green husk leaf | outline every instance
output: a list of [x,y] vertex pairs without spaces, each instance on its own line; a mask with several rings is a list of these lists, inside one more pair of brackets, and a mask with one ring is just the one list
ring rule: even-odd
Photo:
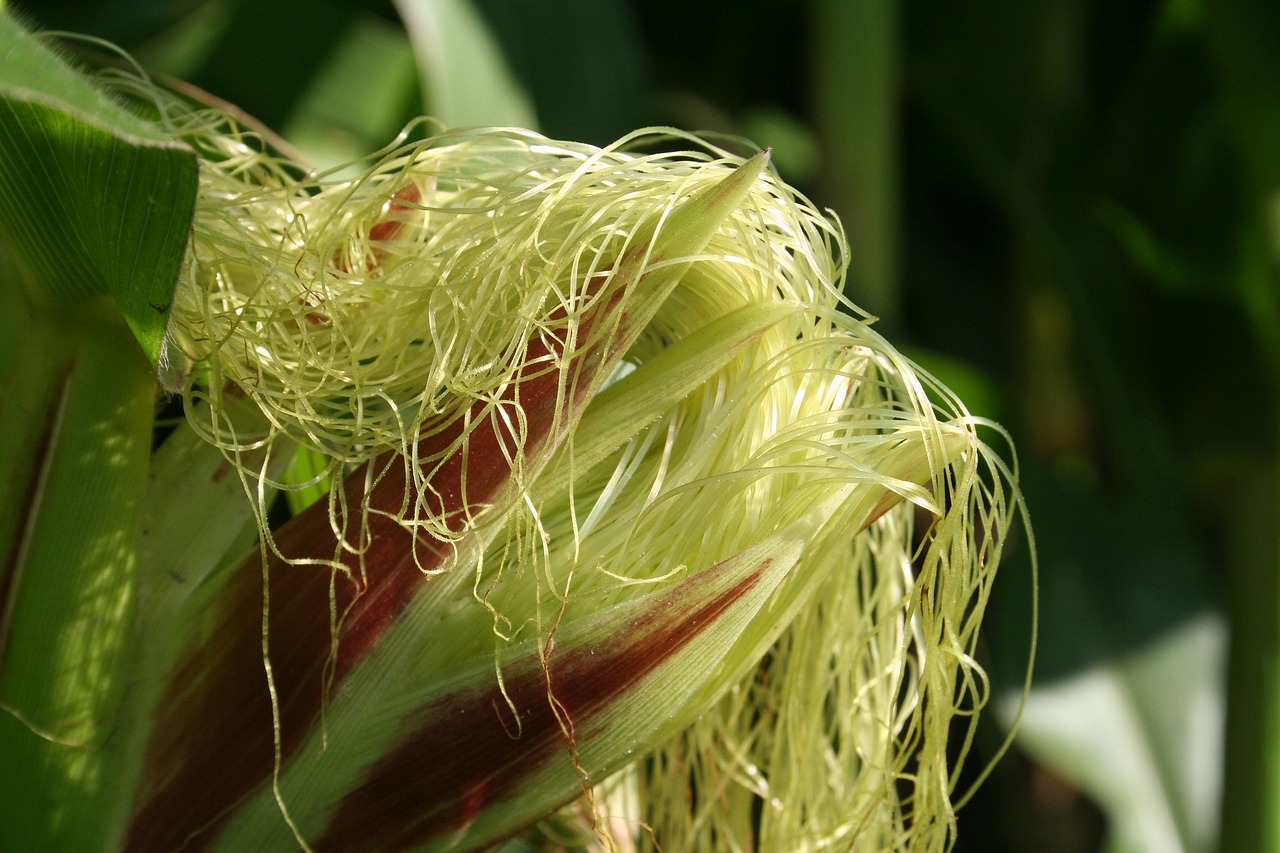
[[595,464],[662,414],[671,404],[692,392],[726,362],[746,348],[757,335],[783,318],[798,313],[800,306],[781,304],[753,304],[744,306],[711,322],[664,350],[652,359],[606,388],[594,398],[584,414],[571,448],[573,465],[587,467]]
[[[143,512],[136,631],[138,642],[133,655],[132,682],[121,711],[119,735],[112,746],[121,755],[115,790],[121,793],[134,790],[143,771],[142,755],[153,721],[153,711],[165,685],[164,677],[189,637],[211,629],[210,603],[216,601],[235,563],[247,552],[254,551],[258,530],[254,504],[247,499],[240,469],[218,448],[205,441],[185,422],[181,422],[154,453]],[[286,451],[269,458],[263,453],[245,453],[238,463],[245,466],[257,463],[265,478],[278,478],[289,457]],[[104,839],[120,839],[128,816],[129,797],[118,797],[100,835]],[[252,406],[241,399],[231,417],[242,419]]]
[[[598,781],[685,724],[726,685],[724,668],[741,669],[762,631],[752,623],[800,556],[800,542],[779,537],[696,575],[681,584],[562,625],[555,651],[549,654],[531,640],[503,655],[502,687],[495,681],[492,657],[481,654],[444,678],[424,672],[410,682],[426,689],[387,695],[384,708],[364,731],[384,744],[384,757],[360,756],[362,737],[347,737],[343,747],[335,750],[325,782],[339,807],[319,836],[319,846],[340,844],[372,830],[371,849],[393,849],[404,842],[416,849],[476,848],[497,840],[581,793],[584,781]],[[441,747],[437,767],[460,767],[456,786],[427,783],[419,789],[426,798],[408,820],[387,822],[377,831],[381,809],[362,815],[348,813],[387,784],[396,788],[408,780],[391,774],[408,769],[402,761],[417,748],[414,739]],[[236,849],[236,834],[229,833],[222,849]],[[338,767],[357,771],[354,780]]]
[[[416,610],[378,651],[377,661],[357,672],[327,712],[327,731],[314,733],[282,776],[280,788],[297,831],[318,849],[344,849],[357,841],[367,850],[477,849],[495,841],[575,797],[690,724],[755,665],[835,564],[807,553],[816,534],[835,518],[865,528],[902,498],[874,487],[850,486],[781,533],[765,538],[721,563],[693,570],[673,583],[602,610],[570,601],[549,643],[542,637],[521,642],[495,655],[481,644],[468,654],[414,654],[423,620],[437,636],[475,637],[484,633],[483,611],[465,602]],[[235,850],[250,842],[285,845],[292,836],[271,793],[264,790],[220,836],[217,849]],[[887,454],[882,475],[895,478],[928,477],[927,450],[914,440]],[[967,437],[956,431],[943,440],[944,453],[955,456],[967,446]]]

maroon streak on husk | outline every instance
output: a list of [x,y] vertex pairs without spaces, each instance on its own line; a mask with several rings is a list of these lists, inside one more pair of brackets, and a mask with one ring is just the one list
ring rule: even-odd
[[[313,843],[315,851],[395,851],[409,849],[464,829],[488,806],[519,794],[518,789],[552,761],[563,761],[566,778],[572,779],[573,759],[557,711],[572,720],[580,742],[599,732],[600,713],[694,640],[757,584],[772,561],[765,557],[749,575],[709,597],[708,590],[736,561],[728,560],[704,571],[654,598],[605,643],[563,646],[549,658],[546,672],[533,655],[504,671],[505,692],[496,683],[485,689],[463,690],[441,698],[409,716],[405,722],[406,738],[367,768],[363,782],[342,800],[322,837]],[[487,843],[497,839],[481,838],[475,843]]]
[[[428,577],[422,570],[447,566],[456,545],[402,527],[394,517],[416,505],[445,522],[454,537],[475,537],[474,515],[504,511],[520,494],[511,458],[517,444],[521,477],[533,477],[574,427],[581,412],[687,268],[665,262],[700,251],[766,165],[759,157],[675,207],[617,258],[612,276],[601,274],[585,283],[580,304],[590,304],[578,322],[576,351],[566,354],[567,308],[551,316],[540,337],[528,343],[516,375],[494,401],[474,402],[463,415],[446,422],[424,424],[416,451],[426,483],[420,491],[407,482],[404,461],[389,453],[369,463],[379,476],[370,496],[364,497],[365,468],[348,477],[343,487],[347,506],[356,510],[366,500],[369,511],[364,563],[338,547],[324,502],[310,507],[273,535],[279,551],[293,560],[340,560],[358,583],[314,565],[297,567],[271,555],[265,567],[257,555],[245,560],[218,595],[219,609],[200,638],[183,651],[158,704],[124,845],[127,851],[202,850],[211,844],[224,820],[245,798],[270,781],[275,765],[276,736],[262,658],[263,574],[268,576],[270,662],[280,721],[280,761],[288,761],[312,727],[327,696],[394,621]],[[336,656],[330,620],[331,599],[339,619]],[[510,424],[520,422],[526,434],[517,440]],[[642,288],[644,297],[624,300],[624,294]],[[513,405],[523,409],[523,419],[510,418]],[[398,230],[390,227],[377,236],[388,240]]]
[[[274,760],[272,710],[262,662],[262,563],[256,553],[239,567],[224,593],[221,611],[205,642],[186,651],[158,708],[156,724],[144,760],[144,781],[126,837],[126,850],[202,849],[216,832],[188,838],[214,826],[227,810],[271,776]],[[392,517],[399,514],[406,492],[406,471],[402,460],[388,453],[370,464],[383,475],[369,496],[369,540],[361,579],[358,560],[347,552],[340,556],[359,584],[318,567],[289,565],[273,555],[268,559],[270,660],[279,707],[281,751],[285,760],[296,749],[320,710],[326,689],[341,680],[408,604],[413,592],[429,578],[422,570],[444,566],[454,548],[423,533],[411,534]],[[464,531],[468,515],[510,498],[512,435],[499,407],[516,403],[523,409],[528,430],[522,455],[527,462],[544,456],[569,425],[566,416],[583,408],[593,373],[613,362],[598,356],[599,346],[577,356],[564,375],[549,364],[564,343],[546,334],[528,347],[524,367],[493,408],[481,402],[418,444],[419,459],[440,458],[472,423],[467,442],[431,471],[421,501],[456,534]],[[325,502],[320,501],[273,534],[280,552],[292,558],[331,560],[339,554]],[[349,508],[361,506],[365,474],[361,468],[343,484]],[[341,620],[336,659],[332,658],[331,591]],[[560,382],[565,381],[571,398],[556,422]],[[332,682],[326,686],[326,668],[332,664]]]

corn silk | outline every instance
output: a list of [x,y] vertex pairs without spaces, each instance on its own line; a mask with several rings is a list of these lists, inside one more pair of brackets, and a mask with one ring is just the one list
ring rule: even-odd
[[[991,585],[1022,504],[1015,472],[978,435],[1004,436],[882,338],[869,317],[844,297],[847,246],[839,226],[765,167],[674,129],[642,129],[603,149],[515,129],[409,130],[390,147],[357,166],[323,173],[272,153],[270,140],[220,111],[190,108],[151,93],[161,121],[198,150],[202,179],[187,263],[175,295],[162,366],[163,381],[183,396],[190,423],[238,464],[257,511],[264,552],[360,590],[377,525],[391,523],[431,546],[400,569],[427,576],[399,621],[427,623],[444,612],[470,628],[432,637],[424,627],[413,673],[448,672],[449,660],[483,659],[486,679],[510,694],[512,649],[534,648],[546,675],[539,690],[553,707],[570,686],[551,676],[562,633],[578,614],[605,614],[769,543],[792,542],[786,577],[744,630],[760,633],[747,654],[715,662],[677,732],[663,732],[665,685],[644,682],[650,717],[621,717],[609,725],[637,728],[625,758],[587,766],[587,726],[560,712],[560,747],[579,779],[578,797],[525,835],[552,844],[667,850],[943,850],[954,842],[958,776],[991,688],[974,652]],[[697,251],[674,255],[654,249],[683,204],[725,181],[748,161],[756,174]],[[277,491],[319,499],[337,544],[329,556],[299,558],[279,546],[267,515]],[[482,492],[466,464],[447,490],[438,484],[451,459],[500,455],[506,490]],[[415,702],[414,685],[381,689],[355,672],[348,692],[385,690],[388,719]],[[326,696],[325,749],[342,756],[341,695]],[[278,749],[273,807],[290,813],[295,773]],[[374,506],[366,497],[397,472],[396,499]],[[271,477],[266,462],[287,453],[308,464]],[[331,658],[341,654],[343,608],[333,604]],[[303,815],[290,822],[304,847],[317,835]],[[657,290],[646,283],[665,267],[680,273]],[[253,418],[232,418],[232,402],[251,401]],[[511,739],[520,739],[520,713],[513,707]],[[268,662],[279,637],[263,638]],[[577,368],[594,359],[602,375]]]

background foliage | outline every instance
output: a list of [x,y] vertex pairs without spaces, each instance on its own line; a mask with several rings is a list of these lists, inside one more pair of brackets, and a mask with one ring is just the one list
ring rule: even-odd
[[[1280,317],[1276,272],[1280,217],[1280,12],[1265,2],[1054,0],[973,4],[734,0],[408,0],[392,2],[256,0],[45,0],[11,4],[41,27],[87,33],[118,43],[151,69],[192,83],[256,116],[320,163],[335,163],[381,146],[412,116],[425,112],[450,123],[533,124],[550,135],[603,144],[640,125],[661,123],[746,137],[774,148],[779,171],[846,222],[854,252],[849,295],[880,316],[888,334],[960,392],[976,412],[1004,422],[1017,441],[1042,559],[1042,620],[1037,678],[1017,746],[961,814],[960,851],[1143,851],[1276,849],[1280,810],[1280,705],[1275,678],[1280,600],[1276,460]],[[1026,575],[1017,565],[1008,568],[990,617],[988,660],[1007,721],[1028,644]],[[992,718],[986,749],[1001,738]]]

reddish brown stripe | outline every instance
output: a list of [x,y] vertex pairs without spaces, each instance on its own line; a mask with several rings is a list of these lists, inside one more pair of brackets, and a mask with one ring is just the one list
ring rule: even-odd
[[[435,702],[405,720],[409,733],[401,743],[370,766],[361,785],[344,798],[321,839],[314,843],[316,851],[405,850],[463,829],[491,803],[510,798],[537,772],[557,758],[572,766],[565,738],[548,696],[549,692],[574,724],[579,743],[592,736],[602,710],[630,690],[662,663],[685,647],[756,584],[771,561],[765,560],[752,574],[691,611],[688,605],[728,564],[721,564],[659,596],[606,644],[566,648],[549,661],[549,676],[530,658],[504,672],[505,696],[496,686],[452,694]],[[563,792],[566,801],[575,794],[572,786]],[[520,710],[517,722],[507,701]]]
[[[270,777],[273,764],[273,731],[260,654],[262,585],[260,561],[251,558],[241,566],[220,599],[222,606],[205,642],[183,652],[181,665],[168,682],[144,760],[143,777],[126,837],[126,850],[169,851],[185,844],[188,850],[203,849],[226,814]],[[530,345],[523,362],[530,366],[505,391],[501,402],[521,405],[530,434],[525,440],[523,457],[531,477],[572,426],[589,398],[644,325],[676,278],[671,267],[658,274],[664,284],[633,313],[619,309],[623,293],[638,286],[647,245],[634,247],[619,259],[613,279],[603,274],[587,283],[585,298],[610,280],[616,289],[579,322],[580,342],[600,333],[564,376],[550,366],[562,353],[563,343],[548,335]],[[295,750],[321,708],[331,650],[329,572],[315,568],[289,566],[270,561],[270,625],[271,659],[281,715],[280,745],[286,760]],[[339,577],[333,593],[342,621],[334,681],[344,676],[402,611],[425,576],[414,563],[414,551],[423,567],[438,565],[452,552],[445,545],[408,533],[392,521],[374,515],[370,529],[374,541],[365,557],[364,587],[357,588]],[[487,414],[476,404],[469,415],[480,419],[463,452],[458,451],[428,477],[427,504],[434,510],[451,510],[460,533],[467,510],[513,499],[510,467],[501,449],[509,444],[501,411]],[[322,504],[299,516],[275,536],[280,549],[291,557],[333,558],[337,548]],[[373,509],[398,514],[406,492],[403,465],[384,456],[375,463],[385,474],[369,499]],[[462,434],[462,422],[448,424],[418,447],[419,459],[445,450]],[[347,482],[348,507],[359,508],[364,472],[358,472]],[[564,412],[555,412],[562,380],[570,391]],[[699,201],[686,215],[713,215],[707,204]],[[638,663],[624,655],[623,663],[638,671]],[[656,660],[661,648],[650,648],[647,654]]]
[[[387,207],[388,216],[371,227],[368,234],[369,252],[364,261],[362,272],[376,274],[387,253],[384,244],[393,239],[403,230],[406,223],[404,216],[395,215],[411,208],[421,200],[421,194],[417,186],[412,184],[399,189],[392,197],[392,201]],[[339,252],[332,260],[334,266],[346,272],[352,272],[346,260]],[[307,315],[308,319],[317,324],[328,324],[328,317],[321,311]]]
[[[126,849],[135,851],[172,850],[193,834],[215,827],[225,812],[270,777],[274,763],[271,706],[264,678],[261,650],[262,566],[256,554],[241,565],[227,587],[220,614],[207,643],[186,651],[159,709],[143,767],[145,784],[127,834]],[[371,542],[365,556],[365,583],[356,585],[339,576],[333,587],[338,614],[344,614],[334,676],[339,681],[398,616],[427,576],[418,568],[440,567],[452,549],[420,534],[416,538],[382,512],[398,515],[406,492],[403,460],[387,455],[373,464],[386,472],[369,497]],[[322,568],[290,565],[270,559],[270,649],[281,720],[281,746],[285,759],[297,748],[321,708],[331,650],[330,573]],[[474,405],[469,418],[477,420],[464,453],[456,451],[429,475],[430,489],[422,500],[437,514],[449,509],[450,528],[457,533],[465,526],[464,506],[475,510],[503,499],[512,472],[501,447],[513,444],[499,413],[485,415],[481,404]],[[532,363],[508,389],[503,402],[518,402],[527,416],[526,459],[534,459],[551,441],[560,375],[539,361],[561,344],[548,338],[530,345],[526,361]],[[336,549],[325,501],[306,510],[274,535],[280,551],[294,558],[333,559]],[[457,419],[418,444],[419,458],[439,457],[464,432],[464,420]],[[357,508],[363,498],[364,470],[352,474],[345,485],[348,507]],[[207,831],[184,849],[201,850],[212,834]],[[599,360],[588,354],[577,363],[598,369]],[[345,554],[342,562],[358,573],[356,559]]]
[[[379,261],[384,252],[377,244],[394,238],[403,228],[405,223],[402,217],[390,216],[371,227],[369,233],[369,242],[374,245],[374,249]],[[392,214],[408,210],[421,199],[421,193],[416,185],[409,185],[400,189],[393,196],[395,200],[388,206],[388,213]],[[401,204],[402,201],[410,204]]]

